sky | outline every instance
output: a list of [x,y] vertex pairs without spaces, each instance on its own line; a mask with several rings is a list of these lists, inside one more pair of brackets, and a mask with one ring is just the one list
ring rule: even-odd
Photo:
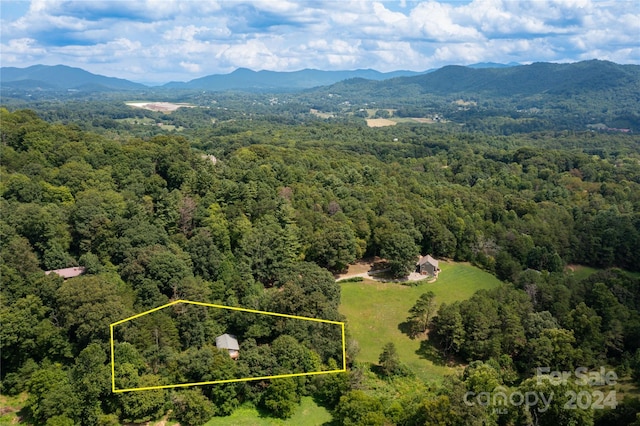
[[241,67],[255,70],[292,71],[308,68],[327,70],[375,69],[384,72],[399,70],[423,71],[451,64],[467,65],[482,62],[512,63],[563,62],[598,59],[627,64],[640,64],[640,0],[472,0],[467,1],[273,0],[235,1],[145,0],[76,1],[41,0],[24,1],[0,0],[0,65],[24,67],[36,64],[75,66],[94,73],[150,84],[189,80],[211,74],[225,74]]

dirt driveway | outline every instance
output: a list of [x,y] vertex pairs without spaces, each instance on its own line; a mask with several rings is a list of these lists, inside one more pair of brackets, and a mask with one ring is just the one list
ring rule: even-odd
[[349,266],[348,270],[343,274],[337,274],[335,277],[337,282],[352,278],[360,277],[381,282],[397,282],[399,283],[413,281],[419,281],[427,279],[427,277],[418,273],[413,272],[407,277],[397,279],[393,279],[384,274],[389,269],[381,269],[375,268],[381,264],[382,259],[376,258],[368,258],[357,262],[354,264]]

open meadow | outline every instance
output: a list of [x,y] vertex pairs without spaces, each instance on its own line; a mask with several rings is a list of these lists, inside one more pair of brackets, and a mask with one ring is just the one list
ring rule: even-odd
[[333,420],[331,414],[324,408],[317,405],[311,397],[303,397],[300,404],[291,418],[285,420],[277,419],[261,413],[255,408],[245,405],[241,406],[229,416],[225,417],[214,417],[204,425],[206,426],[224,426],[228,425],[245,426],[287,425],[306,426],[317,426],[330,423]]
[[455,371],[454,368],[435,364],[424,356],[419,354],[422,339],[411,339],[399,329],[399,324],[406,321],[409,310],[421,294],[431,290],[436,294],[436,304],[449,303],[470,298],[477,290],[494,288],[500,285],[500,281],[491,274],[465,263],[441,262],[440,266],[442,270],[436,282],[423,284],[413,287],[395,283],[383,283],[370,280],[342,283],[340,312],[346,316],[348,338],[354,338],[361,348],[356,360],[377,364],[383,345],[391,341],[395,344],[401,360],[422,379],[439,381],[443,375]]

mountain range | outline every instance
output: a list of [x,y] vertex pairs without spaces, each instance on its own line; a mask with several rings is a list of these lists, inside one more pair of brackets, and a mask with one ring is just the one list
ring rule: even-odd
[[510,97],[554,94],[563,95],[586,91],[599,92],[613,89],[640,94],[640,65],[621,65],[606,61],[592,60],[574,63],[536,63],[525,65],[482,63],[469,66],[449,66],[420,73],[409,71],[399,71],[384,73],[369,69],[348,71],[324,71],[309,69],[292,72],[257,71],[241,68],[227,74],[211,75],[184,82],[172,82],[156,88],[122,79],[93,74],[82,69],[59,65],[54,66],[36,65],[25,68],[0,67],[0,84],[2,89],[50,91],[57,90],[88,92],[140,90],[171,90],[175,89],[220,91],[235,90],[273,92],[296,91],[314,88],[317,92],[327,91],[333,93],[358,93],[360,97],[381,99],[386,97],[401,98],[424,94],[445,95],[460,93]]
[[392,95],[396,98],[402,98],[425,94],[441,95],[464,94],[479,94],[502,97],[541,95],[569,95],[581,92],[597,92],[609,90],[620,89],[634,93],[640,93],[640,65],[620,65],[608,61],[591,60],[574,63],[539,63],[503,68],[473,68],[461,66],[446,66],[430,73],[409,77],[394,78],[378,82],[361,79],[346,80],[323,89],[332,93],[340,93],[357,92],[359,96],[379,98]]
[[[230,73],[209,75],[186,82],[172,82],[152,88],[157,89],[191,89],[217,91],[235,90],[256,91],[294,91],[329,85],[345,80],[357,78],[376,81],[380,81],[398,77],[410,77],[434,71],[429,69],[423,73],[403,70],[384,73],[370,69],[364,69],[344,71],[326,71],[311,69],[290,72],[254,71],[244,68],[240,68]],[[88,92],[105,91],[144,90],[151,87],[123,79],[94,74],[82,69],[61,65],[50,66],[44,65],[36,65],[25,68],[0,67],[0,83],[2,87],[20,90],[67,90]],[[515,64],[480,63],[468,66],[474,68],[499,68],[512,66]]]
[[398,71],[383,73],[370,69],[364,69],[349,71],[324,71],[312,69],[306,69],[292,72],[254,71],[244,68],[240,68],[230,73],[205,76],[185,83],[181,82],[172,82],[164,85],[163,88],[195,89],[219,91],[228,90],[288,91],[293,90],[301,90],[321,86],[330,85],[340,81],[355,78],[378,81],[401,76],[415,76],[421,73],[409,71]]
[[67,90],[90,91],[113,91],[146,89],[148,86],[122,79],[94,74],[79,68],[70,67],[62,65],[49,66],[45,65],[36,65],[25,68],[0,67],[0,84],[4,87],[27,90]]

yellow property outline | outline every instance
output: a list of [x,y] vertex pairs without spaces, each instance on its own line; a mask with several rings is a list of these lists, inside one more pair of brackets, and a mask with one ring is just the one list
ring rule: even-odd
[[[243,308],[199,302],[184,300],[180,299],[166,304],[110,324],[111,369],[112,383],[112,393],[119,393],[133,391],[138,391],[184,387],[199,385],[203,385],[227,383],[280,378],[315,375],[346,372],[346,348],[345,323],[341,322],[300,316]],[[115,384],[115,364],[114,341],[114,326],[118,325],[179,303],[183,303],[203,306],[224,309],[290,318],[339,325],[341,326],[342,342],[342,357],[343,361],[342,369],[302,373],[285,374],[268,376],[221,380],[170,385],[164,385],[136,388],[116,389]]]

